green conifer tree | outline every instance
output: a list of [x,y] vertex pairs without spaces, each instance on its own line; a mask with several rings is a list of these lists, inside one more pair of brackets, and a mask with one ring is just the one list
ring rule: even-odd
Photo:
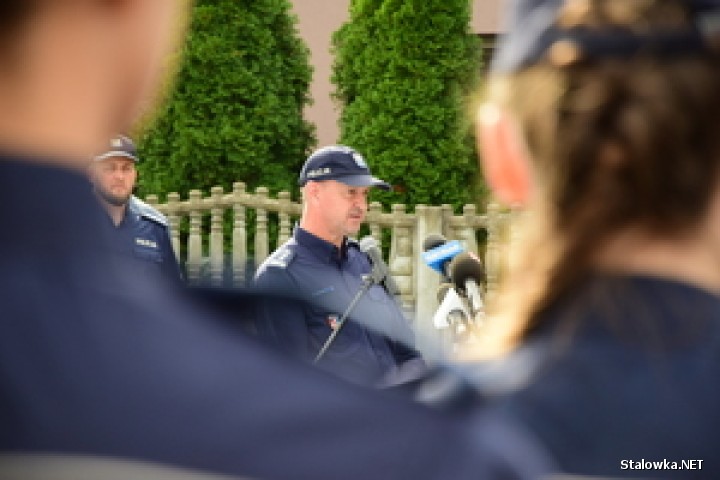
[[308,49],[298,36],[295,19],[288,0],[197,0],[193,8],[189,36],[181,54],[182,61],[173,89],[154,123],[141,136],[140,151],[141,157],[140,194],[178,192],[185,194],[193,187],[208,192],[211,186],[220,185],[229,190],[234,181],[245,181],[251,191],[258,186],[268,186],[271,191],[292,190],[300,167],[315,141],[313,127],[303,119],[303,108],[309,101],[309,84],[311,77]]
[[395,185],[394,193],[377,195],[383,203],[430,204],[450,203],[457,206],[477,200],[483,189],[479,176],[469,112],[469,98],[475,88],[481,63],[481,40],[469,31],[472,3],[468,0],[352,0],[350,18],[333,36],[335,59],[333,74],[337,98],[343,107],[341,117],[341,142],[354,147],[364,154],[375,174]]

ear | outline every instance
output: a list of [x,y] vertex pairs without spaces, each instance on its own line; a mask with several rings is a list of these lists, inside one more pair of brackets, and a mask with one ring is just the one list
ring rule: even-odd
[[311,203],[316,203],[320,187],[318,182],[312,181],[308,181],[304,187],[304,193],[306,202]]
[[529,200],[531,188],[531,169],[527,151],[525,147],[517,126],[509,114],[494,106],[482,106],[478,112],[477,121],[477,137],[481,154],[481,160],[486,179],[499,201],[511,205],[525,205]]

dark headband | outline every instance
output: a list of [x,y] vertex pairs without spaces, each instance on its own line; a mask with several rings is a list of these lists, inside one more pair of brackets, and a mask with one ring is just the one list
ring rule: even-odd
[[616,57],[629,57],[641,52],[661,56],[685,55],[711,50],[712,44],[717,45],[720,38],[720,0],[685,0],[694,23],[686,28],[660,28],[640,34],[621,27],[608,27],[604,29],[590,29],[583,26],[561,27],[558,20],[567,2],[563,0],[511,0],[506,33],[502,38],[491,66],[491,71],[495,73],[511,73],[532,65],[549,56],[556,63],[568,63],[580,59]]

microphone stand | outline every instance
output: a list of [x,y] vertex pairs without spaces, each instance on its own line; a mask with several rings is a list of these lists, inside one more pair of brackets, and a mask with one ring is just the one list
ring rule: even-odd
[[361,287],[339,320],[337,328],[332,332],[315,358],[313,362],[315,365],[321,360],[345,324],[347,318],[363,295],[367,292],[372,285],[380,284],[385,277],[378,269],[373,268],[370,274],[364,275],[362,278],[363,282]]

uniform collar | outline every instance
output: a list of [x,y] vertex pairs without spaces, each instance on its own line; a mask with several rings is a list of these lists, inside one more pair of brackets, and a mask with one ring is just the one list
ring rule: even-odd
[[122,219],[120,223],[117,227],[126,226],[130,224],[140,217],[136,212],[131,210],[129,200],[125,205],[124,214]]
[[96,199],[100,205],[109,225],[114,229],[118,230],[129,225],[139,217],[138,213],[131,211],[129,203],[126,204],[123,215],[119,224],[115,225],[112,218],[110,214],[104,207],[101,203],[103,201],[99,198]]
[[294,231],[293,236],[296,242],[309,250],[323,262],[339,264],[347,258],[348,241],[345,237],[340,248],[329,242],[320,238],[298,226]]

